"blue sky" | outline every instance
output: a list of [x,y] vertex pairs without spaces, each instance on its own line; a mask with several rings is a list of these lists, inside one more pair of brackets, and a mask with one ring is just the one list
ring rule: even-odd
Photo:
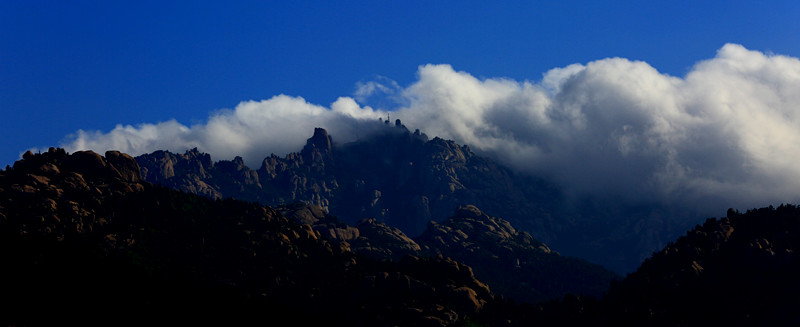
[[185,125],[202,124],[218,109],[236,107],[240,101],[268,99],[279,94],[302,97],[310,103],[327,107],[341,96],[353,96],[357,85],[383,76],[405,87],[416,82],[420,64],[448,64],[479,79],[492,78],[539,81],[549,69],[613,57],[644,61],[662,73],[682,77],[699,61],[709,59],[726,43],[740,44],[751,50],[800,57],[800,4],[795,1],[662,1],[656,2],[588,1],[526,1],[522,2],[434,1],[363,2],[289,1],[223,3],[216,1],[167,2],[157,1],[5,1],[0,2],[0,129],[0,164],[10,164],[26,149],[60,145],[66,136],[81,129],[108,132],[118,124],[156,123],[174,119]]

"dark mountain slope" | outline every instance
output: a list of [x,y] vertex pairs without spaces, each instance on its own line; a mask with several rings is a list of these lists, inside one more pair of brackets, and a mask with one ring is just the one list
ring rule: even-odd
[[502,219],[486,215],[473,205],[459,207],[451,217],[442,223],[431,222],[423,235],[412,239],[406,236],[402,231],[371,219],[366,219],[353,226],[341,223],[316,206],[296,204],[280,208],[286,215],[297,221],[309,224],[325,238],[333,242],[345,243],[353,252],[381,259],[398,260],[407,255],[426,257],[449,257],[471,266],[478,278],[489,285],[495,293],[520,302],[536,303],[563,297],[566,293],[589,295],[600,297],[606,292],[611,281],[620,277],[600,266],[575,258],[562,256],[552,251],[543,243],[536,240],[528,233],[516,230],[510,223]]
[[474,315],[495,299],[487,287],[475,279],[469,267],[449,259],[408,257],[398,262],[380,261],[357,255],[338,243],[325,240],[309,226],[296,223],[270,208],[233,200],[216,201],[151,185],[139,179],[139,168],[130,156],[108,151],[105,158],[92,152],[79,152],[69,155],[57,148],[42,154],[27,154],[10,169],[0,172],[0,261],[5,265],[0,272],[0,296],[5,304],[1,323],[12,325],[45,325],[78,323],[83,325],[154,324],[291,324],[324,323],[328,325],[443,325]]
[[744,215],[730,209],[726,218],[708,220],[645,261],[639,269],[613,288],[607,300],[626,321],[635,318],[643,322],[658,322],[667,325],[753,325],[768,326],[800,324],[800,312],[796,311],[800,303],[800,254],[800,207],[783,205],[777,208],[771,207],[747,211]]
[[800,322],[800,279],[800,255],[800,206],[783,205],[777,208],[772,207],[750,210],[743,214],[730,210],[725,218],[709,219],[646,260],[639,269],[620,282],[612,284],[608,295],[601,301],[592,298],[568,296],[564,300],[535,306],[524,306],[511,311],[494,312],[486,311],[486,315],[511,319],[523,325],[530,324],[545,326],[585,325],[620,326],[797,326]]
[[489,284],[496,293],[521,302],[535,303],[562,297],[568,293],[600,297],[606,292],[611,281],[620,277],[599,265],[590,263],[581,259],[562,256],[552,251],[544,244],[533,238],[529,233],[515,229],[510,223],[500,218],[488,216],[474,206],[464,206],[458,208],[453,216],[441,223],[432,222],[427,230],[416,239],[425,252],[441,254],[472,266],[477,277]]

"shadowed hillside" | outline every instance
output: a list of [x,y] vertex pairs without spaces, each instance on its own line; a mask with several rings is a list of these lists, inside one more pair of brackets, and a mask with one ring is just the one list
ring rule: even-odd
[[399,260],[408,255],[423,257],[449,257],[472,267],[477,278],[489,285],[496,294],[521,302],[535,303],[560,298],[569,293],[596,296],[603,296],[611,281],[619,279],[617,275],[598,265],[576,258],[561,256],[525,232],[519,231],[503,219],[486,215],[476,207],[471,205],[459,207],[451,217],[442,223],[431,222],[423,234],[415,238],[408,237],[400,230],[372,219],[365,219],[352,226],[340,222],[317,206],[296,204],[278,208],[288,217],[298,222],[308,224],[324,238],[347,246],[354,252],[370,257],[388,260]]
[[[791,204],[740,212],[729,210],[726,218],[709,219],[646,260],[636,272],[613,284],[605,297],[565,295],[560,301],[519,305],[493,294],[489,287],[475,277],[490,280],[506,292],[539,296],[575,277],[562,269],[563,279],[545,279],[540,284],[514,284],[518,274],[546,276],[546,263],[588,265],[580,260],[560,258],[540,242],[501,219],[484,214],[474,206],[461,207],[446,221],[430,224],[422,235],[414,240],[395,228],[370,218],[350,227],[316,207],[296,204],[275,209],[237,200],[214,200],[142,182],[138,165],[130,156],[109,150],[104,157],[92,152],[68,153],[54,148],[43,154],[26,153],[13,167],[0,171],[0,258],[5,268],[0,271],[0,286],[5,307],[2,323],[9,325],[210,324],[314,324],[370,326],[418,325],[435,326],[458,325],[553,326],[576,325],[623,326],[705,326],[709,325],[792,326],[800,322],[796,307],[800,302],[800,258],[800,208]],[[456,260],[476,265],[474,269]]]
[[547,326],[580,325],[619,326],[797,326],[800,322],[800,313],[796,310],[800,302],[800,258],[797,251],[800,247],[800,206],[783,205],[777,208],[770,207],[750,210],[743,214],[729,209],[727,217],[707,220],[645,261],[638,270],[620,282],[612,284],[608,295],[601,302],[593,298],[568,296],[564,300],[535,306],[524,306],[513,312],[493,313],[497,316],[512,317],[523,325],[527,323]]
[[474,315],[495,298],[487,286],[475,279],[469,267],[450,259],[406,257],[398,262],[380,261],[357,255],[338,243],[327,241],[308,225],[298,224],[271,208],[233,200],[213,200],[152,185],[140,179],[138,164],[128,155],[108,151],[104,157],[92,152],[67,153],[53,148],[44,154],[25,153],[24,159],[0,174],[0,259],[5,267],[0,274],[0,285],[6,309],[1,322],[11,325],[43,325],[77,323],[94,325],[186,323],[267,324],[279,321],[295,324],[316,323],[371,326],[428,324],[443,325]]

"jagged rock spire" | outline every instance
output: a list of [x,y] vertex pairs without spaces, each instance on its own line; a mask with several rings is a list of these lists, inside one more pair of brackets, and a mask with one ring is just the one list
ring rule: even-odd
[[309,139],[301,152],[303,159],[309,162],[322,161],[331,158],[333,151],[333,143],[331,138],[325,129],[321,128],[315,128],[313,136]]

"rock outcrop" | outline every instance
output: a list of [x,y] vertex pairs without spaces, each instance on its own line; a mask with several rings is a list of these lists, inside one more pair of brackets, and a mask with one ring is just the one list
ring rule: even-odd
[[[131,156],[109,151],[110,160],[90,151],[79,151],[69,156],[63,149],[50,148],[47,152],[39,154],[26,153],[23,160],[17,161],[11,170],[0,173],[0,192],[4,193],[0,201],[2,211],[4,228],[23,234],[46,234],[59,239],[72,237],[108,224],[107,219],[93,206],[82,205],[83,202],[98,203],[105,197],[142,191],[146,183],[140,179],[139,168]],[[17,219],[16,215],[24,215],[26,219]]]
[[479,279],[491,286],[495,293],[517,301],[533,303],[561,298],[567,293],[602,296],[611,282],[620,277],[600,266],[575,258],[562,256],[550,250],[548,246],[534,239],[529,233],[517,230],[508,222],[499,218],[488,216],[472,205],[459,207],[452,217],[441,223],[431,222],[425,232],[417,238],[410,238],[398,229],[372,219],[364,219],[355,226],[350,226],[327,214],[319,206],[296,204],[282,207],[281,211],[298,222],[307,223],[324,238],[340,244],[352,252],[377,259],[399,261],[405,256],[450,258],[468,264]]
[[521,302],[536,303],[563,297],[567,293],[597,296],[603,296],[610,282],[620,277],[603,267],[577,258],[560,256],[546,245],[533,238],[529,233],[515,229],[508,221],[487,215],[474,206],[468,205],[458,208],[450,218],[441,223],[431,222],[428,228],[417,240],[425,253],[447,256],[471,266],[475,271],[476,276],[491,286],[494,292]]
[[[140,156],[135,158],[141,168],[141,175],[146,181],[214,199],[222,198],[222,188],[213,185],[209,171],[214,170],[214,164],[208,154],[201,153],[195,148],[187,151],[182,155],[173,154],[167,151],[157,151],[147,156]],[[232,180],[229,184],[239,185],[244,183],[238,180]]]
[[412,239],[407,236],[400,230],[382,223],[377,222],[374,218],[361,220],[356,226],[359,231],[359,237],[354,239],[350,243],[353,251],[372,257],[397,260],[408,255],[419,255],[422,253],[419,245]]

